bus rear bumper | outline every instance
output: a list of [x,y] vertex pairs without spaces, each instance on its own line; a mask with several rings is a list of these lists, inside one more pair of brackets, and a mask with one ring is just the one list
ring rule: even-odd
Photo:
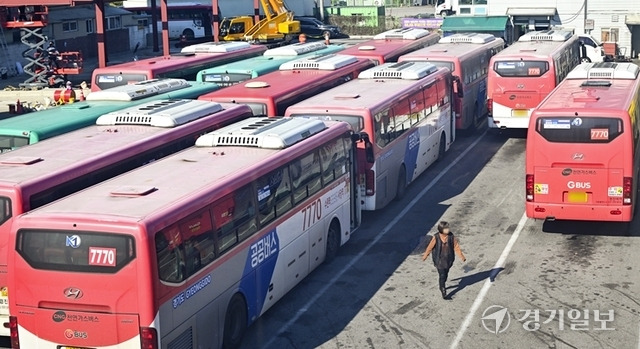
[[503,117],[498,117],[489,115],[487,119],[489,128],[512,129],[527,129],[529,125],[529,118]]
[[556,204],[536,203],[526,202],[526,213],[529,218],[549,220],[565,220],[588,221],[601,221],[624,222],[628,222],[632,220],[632,206],[603,206],[571,205]]

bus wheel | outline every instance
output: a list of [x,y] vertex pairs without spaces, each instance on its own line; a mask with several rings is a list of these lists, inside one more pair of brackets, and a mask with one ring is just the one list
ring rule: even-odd
[[325,262],[330,263],[336,257],[338,250],[340,246],[340,231],[341,231],[339,222],[335,218],[331,223],[327,235],[327,240]]
[[232,298],[229,304],[225,318],[223,340],[223,349],[234,349],[239,347],[243,338],[245,332],[247,328],[247,307],[244,298],[241,294],[237,293]]
[[397,184],[395,200],[397,201],[401,200],[404,196],[406,192],[407,185],[406,174],[406,169],[404,165],[402,165],[399,170]]
[[185,29],[182,34],[188,40],[193,40],[195,38],[195,34],[193,30],[191,29]]
[[444,158],[446,150],[446,143],[445,145],[446,140],[444,132],[441,135],[439,145],[438,156],[437,161],[441,161]]

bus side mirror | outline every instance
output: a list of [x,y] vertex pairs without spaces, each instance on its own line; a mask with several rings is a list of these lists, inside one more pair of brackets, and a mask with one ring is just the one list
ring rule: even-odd
[[464,93],[463,91],[462,84],[459,78],[455,77],[453,81],[453,92],[458,96],[456,97],[462,98],[464,97]]
[[365,148],[366,163],[375,163],[373,148],[372,144],[367,133],[363,132],[360,134],[360,139],[364,142]]

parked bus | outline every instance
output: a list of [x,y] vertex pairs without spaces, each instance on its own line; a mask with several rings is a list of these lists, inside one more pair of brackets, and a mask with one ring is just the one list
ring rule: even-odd
[[16,116],[0,121],[0,152],[6,152],[56,136],[85,127],[93,125],[99,116],[114,111],[160,99],[191,98],[195,99],[199,96],[218,89],[217,85],[209,83],[188,82],[180,79],[158,79],[140,82],[132,85],[120,86],[105,90],[93,92],[88,95],[86,101],[77,102],[54,108]]
[[180,53],[167,56],[160,56],[94,69],[92,76],[91,90],[96,91],[116,86],[129,84],[144,80],[159,78],[179,78],[189,80],[195,80],[198,72],[207,68],[261,55],[267,49],[263,45],[251,45],[246,42],[226,42],[220,43],[209,42],[184,47]]
[[[220,127],[251,116],[248,106],[224,105],[204,101],[175,99],[148,102],[141,105],[106,114],[98,118],[95,125],[62,135],[0,156],[0,201],[2,205],[0,225],[0,287],[6,291],[8,238],[13,218],[22,213],[46,204],[72,193],[154,160],[194,145],[196,137]],[[0,323],[8,322],[8,307],[0,307]],[[5,291],[0,296],[0,304],[8,305]],[[0,326],[0,335],[10,336],[8,329]]]
[[352,56],[338,54],[309,58],[303,58],[282,64],[279,70],[254,79],[201,96],[199,99],[213,101],[221,103],[240,103],[249,105],[255,116],[279,116],[284,115],[286,108],[305,99],[356,78],[360,72],[374,66],[373,62],[367,59],[359,59]]
[[407,186],[432,164],[443,157],[455,138],[455,123],[451,109],[452,87],[452,78],[449,70],[426,62],[386,63],[362,72],[357,79],[296,104],[287,109],[286,116],[327,119],[345,121],[351,124],[354,131],[367,133],[370,142],[361,143],[362,151],[366,151],[366,146],[372,147],[367,163],[361,163],[359,173],[365,175],[362,181],[366,186],[363,209],[374,210],[382,208],[395,198],[400,199],[405,194]]
[[352,172],[352,133],[348,124],[285,118],[251,118],[199,138],[195,147],[157,161],[22,215],[16,219],[11,239],[12,252],[9,259],[11,328],[13,345],[25,348],[172,348],[178,343],[191,343],[190,347],[230,348],[239,346],[246,328],[321,263],[334,257],[339,247],[348,241],[356,224],[357,201]]
[[393,29],[376,35],[373,39],[348,47],[341,54],[356,56],[354,57],[370,59],[379,64],[390,62],[397,62],[399,57],[414,51],[437,43],[441,36],[434,32],[430,32],[426,29],[414,28],[407,28],[403,29]]
[[398,62],[413,61],[427,61],[437,66],[443,66],[448,68],[456,79],[460,80],[462,93],[454,95],[453,104],[457,130],[468,130],[475,127],[480,119],[487,114],[487,78],[490,59],[504,48],[504,40],[490,34],[474,33],[459,33],[444,37],[436,44],[412,52],[400,57]]
[[581,61],[579,40],[571,31],[561,30],[547,30],[530,32],[520,37],[518,41],[503,50],[491,59],[488,80],[488,107],[489,111],[488,124],[489,128],[515,128],[526,129],[529,124],[529,118],[532,111],[567,75]]
[[338,45],[326,45],[319,41],[304,43],[297,43],[285,46],[269,49],[261,56],[250,58],[200,71],[196,77],[196,81],[216,82],[220,87],[226,87],[276,71],[277,71],[282,64],[297,59],[319,56],[336,53],[344,49],[344,46]]
[[639,156],[640,121],[640,67],[631,63],[584,63],[575,68],[566,78],[533,112],[528,132],[526,150],[526,212],[528,217],[542,219],[598,221],[632,221],[637,204]]
[[[211,37],[213,32],[212,29],[212,8],[211,4],[205,5],[206,4],[168,3],[167,5],[168,33],[170,39],[179,39],[183,36],[190,40],[196,38]],[[124,1],[125,9],[136,14],[139,25],[146,27],[150,24],[153,25],[152,20],[152,11],[151,7],[126,7],[127,1]],[[157,10],[157,28],[160,33],[162,30],[162,26],[160,8],[158,5]]]

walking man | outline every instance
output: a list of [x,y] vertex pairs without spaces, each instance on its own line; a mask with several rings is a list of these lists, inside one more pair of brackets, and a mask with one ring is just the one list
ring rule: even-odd
[[449,223],[445,221],[441,221],[437,227],[438,233],[433,236],[422,257],[424,262],[432,251],[433,253],[432,257],[435,266],[439,274],[439,286],[443,299],[446,299],[446,286],[445,286],[449,271],[452,266],[455,259],[455,252],[465,263],[466,259],[460,248],[458,241],[450,231],[450,227]]

